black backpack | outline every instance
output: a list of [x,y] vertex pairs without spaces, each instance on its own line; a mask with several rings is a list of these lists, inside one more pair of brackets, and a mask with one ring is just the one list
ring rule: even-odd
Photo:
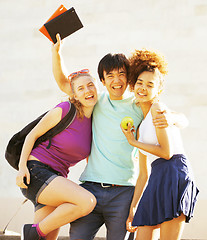
[[[27,125],[21,130],[12,137],[9,142],[6,148],[5,155],[5,157],[8,162],[11,166],[17,170],[18,170],[18,166],[20,158],[21,152],[25,139],[27,135],[38,123],[46,114],[49,111],[47,111],[36,119]],[[51,145],[51,139],[56,135],[61,132],[71,124],[74,119],[76,115],[76,109],[74,105],[75,104],[70,103],[71,106],[70,109],[66,115],[59,123],[44,134],[37,139],[34,145],[33,149],[39,145],[41,143],[47,140],[49,140],[49,145],[48,143],[47,149],[49,149]]]

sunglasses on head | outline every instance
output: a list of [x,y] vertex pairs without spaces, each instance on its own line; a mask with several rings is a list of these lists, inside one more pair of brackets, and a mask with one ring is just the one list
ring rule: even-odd
[[82,70],[75,72],[71,73],[68,77],[70,80],[79,74],[89,73],[89,69],[82,69]]

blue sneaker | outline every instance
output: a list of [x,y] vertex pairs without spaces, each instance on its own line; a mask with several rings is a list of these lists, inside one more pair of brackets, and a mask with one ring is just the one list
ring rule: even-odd
[[25,224],[22,229],[21,240],[44,240],[46,239],[40,236],[39,235],[37,232],[36,227],[33,226],[33,224]]

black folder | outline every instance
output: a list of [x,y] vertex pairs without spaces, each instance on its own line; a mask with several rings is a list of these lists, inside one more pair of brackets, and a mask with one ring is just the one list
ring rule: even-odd
[[56,38],[56,34],[59,33],[62,40],[63,39],[70,35],[83,27],[83,25],[78,16],[74,8],[70,8],[70,9],[58,16],[44,24],[44,25],[48,32],[54,44],[55,43],[57,42]]

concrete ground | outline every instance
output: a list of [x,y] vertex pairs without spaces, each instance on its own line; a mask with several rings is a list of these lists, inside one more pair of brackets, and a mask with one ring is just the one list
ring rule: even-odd
[[[207,166],[206,162],[207,150],[206,146],[207,140],[207,96],[206,92],[207,86],[205,71],[207,64],[207,33],[206,29],[207,23],[207,0],[176,0],[172,1],[160,0],[146,0],[142,1],[132,0],[127,1],[121,0],[106,0],[102,1],[92,0],[61,0],[46,0],[38,1],[14,0],[6,1],[0,0],[0,24],[1,28],[0,35],[1,42],[0,49],[1,56],[0,63],[0,157],[0,230],[4,229],[5,225],[18,209],[23,198],[21,193],[15,184],[16,178],[16,172],[8,164],[4,158],[5,148],[11,136],[16,132],[45,111],[53,107],[66,96],[58,89],[52,74],[51,63],[51,43],[38,30],[51,14],[60,4],[64,4],[66,8],[74,7],[85,27],[65,39],[62,54],[64,58],[66,67],[69,73],[85,68],[89,68],[91,73],[97,80],[99,87],[101,86],[97,73],[97,66],[100,59],[109,52],[122,52],[129,56],[134,49],[139,49],[143,47],[157,49],[165,55],[169,63],[169,71],[163,95],[163,100],[169,108],[185,114],[189,121],[189,127],[182,130],[183,139],[186,152],[191,162],[197,185],[200,191],[193,218],[190,224],[186,224],[182,239],[207,239],[206,215],[207,211],[207,195],[206,178]],[[9,229],[19,233],[23,223],[29,223],[33,221],[33,207],[28,202],[19,212],[9,225]],[[78,183],[79,177],[85,166],[85,161],[81,162],[70,170],[69,179]],[[105,226],[97,233],[97,237],[106,237]],[[63,226],[60,236],[68,236],[68,226]],[[10,240],[17,239],[10,236]]]
[[[20,235],[14,232],[9,231],[5,231],[7,232],[3,234],[2,230],[1,232],[0,230],[0,240],[19,240],[21,239]],[[57,238],[59,239],[57,240],[69,240],[71,239],[66,236],[61,236]],[[93,240],[104,240],[107,238],[101,237],[95,237],[95,239]],[[200,239],[181,239],[184,240],[202,240]],[[204,240],[206,239],[201,239]]]
[[[0,240],[20,240],[20,236],[8,235],[1,235],[0,233]],[[65,237],[61,236],[63,237],[59,237],[58,240],[69,240],[68,237],[64,236]],[[97,237],[93,240],[104,240],[106,239],[101,237]],[[184,240],[200,240],[198,239],[181,239]]]
[[[20,240],[21,239],[20,236],[1,236],[0,234],[0,240]],[[58,240],[69,240],[68,237],[59,237]],[[94,239],[96,240],[105,240],[105,238],[101,238],[97,237],[97,238]]]

